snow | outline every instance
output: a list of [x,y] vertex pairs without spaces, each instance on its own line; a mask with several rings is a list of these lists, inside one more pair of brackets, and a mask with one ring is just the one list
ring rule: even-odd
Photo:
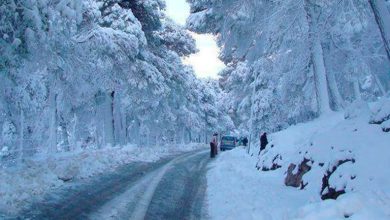
[[381,29],[381,33],[384,40],[385,41],[386,41],[385,45],[388,53],[388,56],[390,56],[390,47],[390,23],[384,21],[389,21],[390,19],[390,14],[384,0],[371,0],[371,2],[373,9],[376,14],[378,20],[377,22]]
[[[41,195],[51,188],[59,187],[69,180],[94,176],[135,160],[152,161],[176,150],[165,148],[139,148],[132,144],[145,146],[206,140],[214,131],[223,132],[236,129],[257,140],[259,132],[281,131],[270,136],[270,147],[259,158],[253,157],[246,166],[262,168],[282,167],[269,173],[255,171],[240,177],[247,178],[255,190],[259,182],[267,185],[258,197],[269,191],[282,196],[287,209],[289,196],[298,198],[292,209],[275,215],[273,210],[280,208],[276,203],[259,210],[271,197],[265,197],[241,209],[257,210],[254,216],[249,212],[240,217],[282,218],[289,216],[300,218],[312,218],[319,214],[315,210],[322,207],[325,211],[320,215],[328,218],[339,217],[346,213],[364,217],[383,211],[388,218],[389,177],[389,133],[383,132],[390,129],[390,100],[384,99],[371,106],[373,115],[360,99],[374,101],[389,88],[389,60],[385,58],[389,53],[389,30],[388,13],[384,0],[358,1],[270,1],[266,0],[244,1],[189,0],[192,15],[188,19],[187,28],[198,32],[215,34],[221,50],[220,58],[230,66],[222,72],[220,82],[197,80],[192,69],[181,62],[181,58],[196,51],[194,41],[185,29],[172,23],[161,14],[164,7],[161,0],[140,1],[136,4],[99,0],[31,0],[26,1],[2,1],[0,8],[0,52],[0,129],[0,210],[16,211],[34,195]],[[283,186],[284,173],[290,164],[298,164],[308,158],[311,171],[303,176],[303,182],[308,184],[302,192]],[[321,189],[322,177],[331,170],[330,187],[348,192],[336,201],[321,202],[319,198],[330,189]],[[18,158],[15,167],[2,167],[4,158]],[[358,100],[343,113],[332,113],[331,110],[340,109],[353,100]],[[342,198],[359,208],[362,203],[363,209],[346,210]],[[230,174],[243,173],[240,167],[227,168]],[[294,124],[311,120],[321,115],[319,119],[280,131]],[[237,181],[230,183],[240,190],[246,188]],[[379,194],[383,197],[380,204],[375,200]],[[214,181],[230,181],[221,176]],[[102,148],[107,145],[128,147]],[[225,172],[217,163],[214,168]],[[243,203],[247,200],[235,196]],[[374,9],[369,11],[370,1]],[[298,214],[290,215],[299,208]],[[355,199],[348,197],[356,193]]]
[[[369,107],[367,103],[361,100],[357,100],[359,101],[356,101],[346,108],[344,116],[345,119],[353,119],[363,115],[368,116],[370,115],[370,111]],[[368,118],[367,119],[368,121]]]
[[[347,217],[354,219],[390,219],[390,174],[390,147],[390,137],[388,133],[382,131],[381,125],[369,124],[370,113],[367,109],[367,104],[361,103],[356,103],[351,106],[361,106],[356,111],[346,110],[347,112],[332,112],[310,122],[298,124],[276,133],[269,135],[269,144],[259,157],[256,150],[247,155],[246,149],[238,148],[222,154],[212,163],[211,168],[207,176],[208,186],[207,197],[210,205],[209,210],[212,219],[343,219]],[[303,176],[303,183],[308,185],[302,190],[284,185],[287,168],[291,163],[300,164],[304,158],[308,159],[311,170]],[[339,166],[329,178],[329,186],[338,190],[343,190],[347,191],[335,200],[321,200],[321,196],[327,192],[327,187],[321,195],[322,179],[324,175],[342,160],[350,160]],[[273,171],[261,171],[262,167],[271,167],[275,162],[282,167]],[[273,159],[279,154],[278,161]],[[346,120],[343,115],[348,115]]]
[[390,120],[385,121],[382,125],[382,130],[386,132],[389,132],[390,130]]
[[102,148],[109,144],[113,146],[132,144],[144,146],[160,146],[161,141],[165,144],[202,141],[208,138],[212,132],[224,126],[216,123],[209,123],[210,131],[204,132],[205,122],[223,121],[230,122],[230,118],[217,106],[217,90],[196,77],[191,67],[184,65],[181,58],[196,52],[195,41],[184,27],[179,26],[163,16],[164,3],[160,0],[141,1],[137,4],[113,2],[109,3],[103,0],[59,0],[55,1],[41,0],[30,0],[14,2],[10,1],[0,3],[0,39],[0,61],[1,71],[8,74],[0,74],[0,150],[7,146],[11,157],[18,157],[20,161],[37,153],[54,154],[86,148]]
[[[153,162],[169,155],[205,148],[205,144],[195,144],[160,146],[162,147],[140,147],[133,145],[129,145],[122,147],[104,148],[106,149],[73,152],[51,155],[50,157],[44,156],[27,159],[23,163],[18,166],[6,167],[0,167],[0,213],[16,213],[22,209],[33,199],[39,199],[48,191],[67,185],[66,181],[76,181],[93,177],[104,173],[111,172],[123,165],[138,161],[145,162]],[[6,152],[3,148],[2,153]]]
[[[389,61],[386,57],[385,45],[373,11],[369,2],[377,2],[378,8],[384,0],[360,1],[296,1],[292,0],[278,1],[259,0],[255,1],[232,0],[227,2],[221,1],[190,0],[191,13],[186,26],[197,33],[207,32],[215,35],[221,50],[220,58],[228,65],[228,70],[222,71],[220,82],[223,91],[229,95],[227,99],[238,103],[246,98],[252,101],[243,108],[250,112],[252,116],[239,118],[234,113],[241,117],[240,106],[235,103],[230,106],[233,112],[232,118],[237,128],[250,129],[251,136],[257,139],[260,132],[275,132],[297,123],[311,120],[324,112],[343,109],[348,103],[360,98],[367,101],[373,101],[385,94],[389,80]],[[239,76],[233,82],[229,82],[241,68],[240,62],[245,63],[250,77]],[[388,14],[381,10],[383,20],[387,21]],[[376,45],[380,45],[381,49],[376,51]],[[389,21],[383,24],[389,26]],[[376,59],[379,55],[382,59]],[[240,15],[243,11],[245,16]]]
[[390,99],[384,98],[383,98],[374,106],[373,110],[373,114],[371,116],[370,122],[372,123],[379,124],[390,119]]
[[206,22],[205,23],[206,17],[209,12],[208,10],[204,10],[202,11],[201,11],[191,15],[187,20],[186,25],[190,30],[192,30],[196,28],[200,29],[202,29],[198,27],[203,27]]
[[0,158],[3,157],[10,155],[9,154],[9,148],[6,146],[4,146],[0,151]]
[[326,77],[327,77],[326,69],[324,61],[323,49],[321,44],[320,39],[316,38],[314,41],[313,45],[312,54],[313,59],[316,82],[318,88],[317,89],[317,93],[319,101],[320,114],[321,113],[326,113],[330,111],[331,111],[329,104],[330,103],[328,87],[327,86],[327,81]]
[[207,175],[208,186],[207,193],[207,197],[209,205],[209,214],[212,219],[272,219],[287,219],[295,209],[303,205],[305,202],[300,192],[292,188],[287,188],[280,184],[274,183],[282,183],[281,177],[270,173],[261,174],[255,169],[256,161],[256,157],[249,157],[244,149],[237,148],[233,150],[223,153],[210,165],[211,169]]
[[304,207],[300,208],[295,219],[307,220],[322,219],[344,219],[352,215],[351,219],[359,220],[370,219],[389,219],[383,211],[375,207],[375,205],[368,202],[365,199],[361,194],[355,193],[350,194],[352,195],[343,196],[337,200],[327,200],[322,202],[318,202],[306,205]]

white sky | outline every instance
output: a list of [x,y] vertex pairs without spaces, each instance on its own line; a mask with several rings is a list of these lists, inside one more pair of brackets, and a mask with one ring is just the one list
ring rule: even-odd
[[[184,59],[184,63],[193,67],[197,76],[203,78],[218,78],[218,72],[222,70],[225,66],[223,62],[218,58],[219,53],[219,49],[216,43],[213,35],[201,35],[190,32],[196,41],[197,46],[199,50],[198,54],[194,54],[189,57]],[[186,0],[166,0],[167,8],[166,12],[169,17],[179,24],[185,25],[186,20],[190,13],[190,8]]]

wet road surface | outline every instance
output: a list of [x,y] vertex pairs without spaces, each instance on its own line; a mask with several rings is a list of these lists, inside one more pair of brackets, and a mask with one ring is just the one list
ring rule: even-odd
[[196,152],[185,153],[178,156],[166,158],[154,163],[135,163],[124,166],[113,173],[104,175],[89,181],[76,181],[63,188],[47,194],[44,200],[33,204],[16,219],[121,219],[181,219],[207,219],[207,210],[205,198],[207,164],[210,160],[207,151],[194,151]]

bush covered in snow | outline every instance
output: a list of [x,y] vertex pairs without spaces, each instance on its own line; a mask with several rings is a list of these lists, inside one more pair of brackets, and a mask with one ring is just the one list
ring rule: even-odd
[[382,124],[382,130],[385,132],[390,132],[390,120],[388,120],[383,123]]
[[[362,100],[358,100],[354,102],[345,109],[344,118],[347,119],[354,119],[358,117],[367,116],[369,116],[371,112],[367,103],[368,102],[366,102]],[[368,118],[367,119],[368,121]]]
[[390,98],[382,98],[378,103],[377,102],[373,108],[373,112],[370,119],[370,123],[377,124],[381,124],[386,121],[389,120],[390,120]]
[[4,146],[0,151],[0,160],[1,162],[1,158],[4,157],[9,156],[10,155],[9,148],[6,146]]

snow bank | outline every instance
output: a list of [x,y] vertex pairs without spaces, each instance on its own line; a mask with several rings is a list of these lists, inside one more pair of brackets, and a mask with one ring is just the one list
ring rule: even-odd
[[305,200],[302,196],[300,192],[292,188],[287,188],[280,184],[282,180],[281,176],[270,173],[259,173],[255,168],[257,159],[254,157],[249,157],[244,149],[237,148],[231,151],[223,152],[210,166],[210,170],[207,175],[208,188],[207,191],[207,197],[209,205],[209,214],[212,219],[244,219],[249,220],[254,219],[258,220],[281,219],[286,219],[299,207],[305,204]]
[[[311,190],[316,190],[320,195],[323,184],[323,177],[329,172],[334,172],[329,177],[329,186],[337,190],[345,190],[346,192],[357,191],[369,191],[374,190],[390,192],[387,186],[390,186],[390,169],[377,170],[383,167],[390,167],[390,162],[389,158],[390,152],[390,137],[388,133],[382,132],[381,126],[377,125],[369,124],[367,120],[368,116],[364,114],[345,121],[340,113],[333,113],[335,114],[326,115],[312,122],[307,123],[294,126],[288,129],[271,135],[270,142],[274,147],[267,150],[260,158],[259,166],[268,166],[272,163],[271,159],[276,155],[280,155],[283,159],[278,162],[284,172],[291,163],[298,164],[306,158],[310,160],[311,164],[311,170],[303,178],[303,183],[308,183],[307,187]],[[323,189],[322,195],[326,193],[328,189]]]
[[48,191],[62,186],[69,181],[88,178],[104,173],[113,171],[120,166],[136,161],[153,162],[158,160],[166,156],[176,154],[182,152],[194,150],[206,147],[204,144],[189,144],[184,146],[169,146],[150,148],[152,147],[138,147],[133,145],[95,150],[55,154],[48,157],[36,157],[25,160],[22,165],[11,167],[0,167],[0,218],[2,213],[14,214],[27,205],[33,198],[36,199],[42,196]]
[[389,219],[389,216],[384,213],[382,209],[376,207],[375,202],[370,201],[361,194],[359,193],[352,193],[342,196],[336,200],[327,200],[308,204],[300,208],[294,220],[306,220],[329,219],[344,219],[348,218],[356,220],[366,220],[370,219],[381,220]]
[[382,130],[385,132],[390,132],[390,120],[388,120],[383,123],[382,124]]
[[388,120],[390,120],[390,99],[386,98],[382,98],[379,102],[373,105],[372,110],[373,108],[373,113],[371,116],[370,123],[376,124],[380,124]]
[[[353,219],[390,219],[390,144],[390,134],[381,130],[390,120],[384,121],[381,125],[368,123],[377,116],[383,119],[387,108],[384,100],[378,105],[371,105],[372,116],[365,103],[355,103],[344,113],[329,113],[313,121],[292,126],[285,130],[269,135],[269,144],[259,157],[246,155],[244,149],[238,149],[222,154],[212,166],[208,178],[209,183],[208,198],[211,205],[210,214],[212,218],[221,219],[342,219],[347,217]],[[296,165],[292,171],[293,176],[300,172],[298,168],[303,162],[311,168],[302,177],[297,188],[285,186],[285,180],[288,167],[292,164]],[[251,155],[257,155],[256,151]]]

